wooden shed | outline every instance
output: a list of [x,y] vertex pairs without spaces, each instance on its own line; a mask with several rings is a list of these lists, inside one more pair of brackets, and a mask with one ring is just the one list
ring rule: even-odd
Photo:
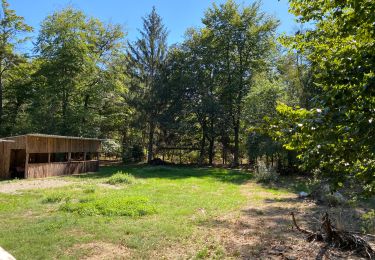
[[91,172],[98,171],[99,167],[99,153],[101,142],[99,139],[37,134],[27,134],[27,135],[8,137],[0,140],[0,179],[19,178],[39,178],[52,176],[67,175],[76,173]]

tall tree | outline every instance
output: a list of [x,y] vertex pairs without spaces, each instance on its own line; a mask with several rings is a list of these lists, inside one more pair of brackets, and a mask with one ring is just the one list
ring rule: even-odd
[[7,75],[9,71],[16,66],[23,60],[20,54],[16,53],[16,46],[23,42],[28,39],[21,34],[32,31],[32,27],[29,26],[24,23],[24,18],[16,15],[15,11],[9,8],[9,4],[6,0],[2,0],[1,4],[0,23],[0,134],[2,134],[3,122],[3,104],[4,106],[3,94],[7,79]]
[[273,36],[277,23],[272,17],[268,17],[260,11],[260,4],[257,2],[247,7],[242,8],[232,0],[228,0],[225,4],[218,6],[215,5],[206,12],[203,22],[208,32],[212,34],[212,40],[219,66],[218,75],[221,79],[222,85],[222,101],[227,110],[233,128],[234,142],[233,154],[234,152],[233,165],[239,165],[240,136],[243,101],[250,88],[253,75],[257,71],[263,68],[272,49],[273,41]]
[[[108,81],[107,69],[111,59],[121,47],[120,40],[124,37],[120,25],[106,25],[94,18],[89,18],[82,12],[69,7],[47,17],[42,24],[35,48],[41,63],[36,82],[37,94],[34,114],[37,121],[44,120],[44,123],[40,122],[43,127],[41,131],[49,133],[84,135],[99,135],[97,126],[99,118],[97,109],[108,91],[106,81]],[[39,113],[47,115],[41,118]]]
[[127,72],[132,79],[132,84],[134,91],[138,94],[133,101],[138,110],[142,113],[142,117],[144,118],[148,129],[147,133],[148,137],[147,144],[148,153],[146,158],[149,163],[153,158],[153,151],[155,130],[157,124],[156,119],[160,109],[157,102],[157,94],[162,85],[159,79],[161,71],[165,65],[165,61],[167,56],[167,30],[164,25],[161,18],[157,13],[155,8],[153,8],[150,14],[143,18],[143,28],[140,32],[141,36],[135,43],[129,43]]

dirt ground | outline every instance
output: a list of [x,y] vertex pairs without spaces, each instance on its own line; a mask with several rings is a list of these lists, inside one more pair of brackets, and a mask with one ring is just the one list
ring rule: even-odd
[[32,180],[15,180],[7,182],[4,182],[0,183],[0,193],[4,193],[13,194],[23,190],[38,189],[52,188],[66,186],[72,184],[73,182],[61,179],[34,179]]
[[86,252],[84,256],[79,256],[79,259],[86,260],[90,259],[91,260],[114,259],[129,259],[131,255],[131,250],[121,245],[117,245],[109,243],[99,242],[92,242],[90,243],[77,245],[67,252],[71,257],[73,252],[78,249],[82,252]]
[[[225,245],[226,251],[233,256],[237,256],[241,259],[364,259],[356,255],[352,252],[343,252],[339,250],[326,247],[323,243],[315,242],[309,243],[304,240],[305,236],[299,232],[293,227],[290,212],[294,212],[300,226],[314,231],[320,226],[319,223],[322,213],[327,211],[335,221],[336,226],[344,228],[347,230],[358,231],[358,219],[361,214],[361,209],[355,210],[348,208],[330,208],[316,205],[314,202],[301,199],[296,195],[291,194],[285,195],[264,194],[267,199],[262,201],[255,200],[252,192],[254,184],[250,183],[244,186],[243,191],[249,198],[249,205],[241,210],[239,215],[232,214],[216,219],[210,223],[207,223],[207,233],[213,234],[220,243]],[[375,247],[375,241],[368,241],[374,249]]]

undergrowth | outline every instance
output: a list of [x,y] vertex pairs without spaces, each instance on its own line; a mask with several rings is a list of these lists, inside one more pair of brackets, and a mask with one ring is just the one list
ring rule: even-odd
[[112,185],[123,184],[132,184],[136,183],[136,178],[132,175],[128,173],[120,171],[119,171],[112,176],[105,182]]

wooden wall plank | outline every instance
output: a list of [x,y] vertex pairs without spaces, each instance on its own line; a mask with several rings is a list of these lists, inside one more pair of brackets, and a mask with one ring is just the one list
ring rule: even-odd
[[98,171],[99,167],[99,161],[84,161],[80,162],[77,161],[73,162],[51,163],[50,164],[46,163],[36,164],[28,164],[28,174],[29,178],[41,178],[55,176],[59,176],[75,174],[87,172],[93,172]]
[[0,179],[7,179],[11,177],[10,174],[9,170],[10,164],[10,150],[13,144],[14,143],[0,141]]

